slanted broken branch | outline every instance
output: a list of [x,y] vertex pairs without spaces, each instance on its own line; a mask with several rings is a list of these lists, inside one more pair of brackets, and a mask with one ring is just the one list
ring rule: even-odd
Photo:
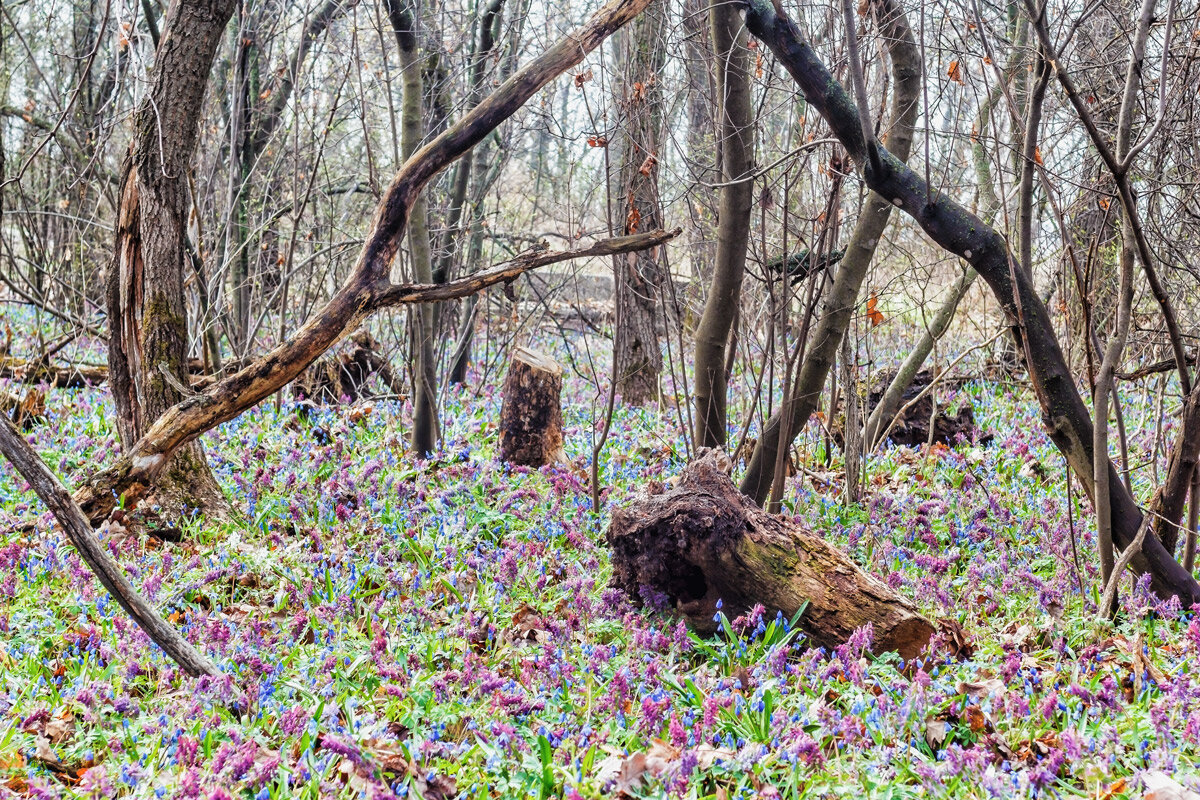
[[25,479],[63,527],[68,538],[108,592],[147,634],[154,642],[191,675],[218,675],[219,671],[212,661],[200,653],[138,593],[95,535],[89,520],[67,490],[6,417],[0,416],[0,451]]

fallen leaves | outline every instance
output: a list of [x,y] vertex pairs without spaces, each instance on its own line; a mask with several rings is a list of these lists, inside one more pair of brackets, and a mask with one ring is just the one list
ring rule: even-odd
[[[612,753],[597,765],[594,779],[618,797],[629,797],[652,780],[665,781],[680,771],[685,752],[661,739],[652,739],[649,749],[630,754]],[[687,752],[700,770],[708,770],[721,761],[733,760],[737,755],[731,750],[702,744]]]
[[872,292],[867,301],[867,315],[873,327],[880,325],[885,321],[884,315],[880,312],[878,307],[879,303],[878,297],[876,293]]

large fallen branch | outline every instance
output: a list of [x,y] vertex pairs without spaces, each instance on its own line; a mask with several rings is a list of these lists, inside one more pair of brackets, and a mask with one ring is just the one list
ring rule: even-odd
[[44,360],[24,360],[8,356],[0,356],[0,378],[6,378],[32,384],[44,383],[57,388],[79,388],[103,383],[107,380],[108,370],[106,366],[80,365],[56,366]]
[[125,576],[120,567],[109,556],[95,534],[89,521],[68,491],[6,417],[0,414],[0,451],[25,479],[63,527],[68,538],[107,590],[152,640],[191,675],[217,675],[219,671],[211,660],[201,654],[139,594]]
[[615,513],[606,538],[613,552],[613,584],[635,599],[664,593],[694,628],[703,633],[715,632],[718,607],[730,618],[745,614],[760,603],[770,618],[778,611],[790,618],[804,606],[799,624],[814,644],[830,647],[842,644],[855,630],[870,623],[873,629],[873,647],[876,652],[896,650],[906,660],[920,655],[935,629],[915,607],[821,538],[759,508],[736,488],[719,463],[716,451],[710,451],[685,469],[677,486],[666,494],[644,498]]
[[[985,280],[1006,312],[1019,351],[1027,354],[1027,366],[1049,436],[1063,453],[1089,494],[1093,493],[1093,423],[1063,355],[1048,313],[1025,271],[1015,263],[1003,236],[955,201],[926,183],[924,179],[881,146],[872,142],[877,156],[869,156],[854,100],[831,74],[794,23],[773,0],[748,0],[746,7],[747,28],[770,49],[795,80],[807,101],[817,109],[860,168],[867,185],[912,217],[937,245],[969,262]],[[1154,589],[1162,598],[1177,594],[1185,607],[1200,602],[1200,583],[1172,557],[1157,538],[1149,537],[1132,563],[1141,572],[1150,572]],[[1131,545],[1137,535],[1143,516],[1131,494],[1125,489],[1110,460],[1111,512],[1114,539],[1121,548]]]
[[650,0],[611,0],[580,28],[571,32],[511,77],[452,126],[413,155],[400,168],[380,202],[373,223],[352,274],[330,301],[288,340],[232,376],[223,379],[198,396],[187,398],[161,415],[117,463],[99,473],[75,494],[77,501],[94,524],[106,517],[118,496],[132,504],[151,485],[173,451],[224,421],[230,420],[289,383],[309,365],[370,314],[388,306],[466,296],[541,265],[602,252],[632,252],[661,244],[674,236],[660,231],[601,243],[588,250],[558,253],[534,252],[518,258],[515,263],[441,286],[398,286],[389,282],[390,266],[402,240],[412,204],[431,179],[483,139],[553,79],[580,62],[592,50],[646,7]]

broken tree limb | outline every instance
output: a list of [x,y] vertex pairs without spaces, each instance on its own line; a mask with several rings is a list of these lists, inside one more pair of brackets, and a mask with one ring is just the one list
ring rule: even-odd
[[79,388],[104,383],[109,375],[107,366],[82,365],[56,366],[42,360],[24,360],[8,356],[0,356],[0,378],[6,378],[32,384],[45,383],[56,388]]
[[907,600],[857,566],[849,557],[816,535],[763,510],[738,491],[722,467],[717,451],[708,451],[684,470],[677,486],[666,494],[643,498],[615,513],[606,538],[613,553],[613,584],[637,600],[656,593],[665,594],[695,630],[706,634],[715,632],[717,606],[730,618],[747,613],[759,603],[770,617],[778,611],[788,618],[804,607],[798,623],[816,646],[840,646],[857,628],[872,625],[874,652],[895,651],[907,660],[920,655],[934,632],[934,626]]
[[0,418],[0,451],[26,480],[62,526],[69,540],[108,592],[160,648],[191,675],[219,675],[219,671],[212,661],[200,653],[138,593],[95,535],[89,520],[67,490],[7,418]]
[[499,437],[500,460],[514,464],[537,468],[566,460],[563,445],[561,401],[562,369],[558,363],[544,354],[522,347],[516,347],[504,382]]

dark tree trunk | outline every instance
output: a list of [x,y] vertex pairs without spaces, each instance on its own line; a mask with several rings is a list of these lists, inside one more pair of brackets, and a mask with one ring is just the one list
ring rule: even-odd
[[[657,229],[662,226],[662,212],[658,192],[658,163],[663,113],[662,72],[665,64],[666,20],[662,0],[657,0],[635,21],[616,36],[620,74],[615,94],[617,120],[611,150],[618,174],[613,186],[614,225],[624,234]],[[665,273],[657,249],[614,258],[614,284],[616,311],[615,352],[615,376],[618,391],[626,402],[640,405],[657,399],[663,362],[658,335],[662,321],[659,300]]]
[[562,369],[555,361],[541,353],[518,346],[514,352],[504,384],[499,436],[500,459],[507,462],[536,468],[564,461],[561,403]]
[[[113,263],[107,277],[109,324],[109,380],[116,409],[117,427],[123,447],[129,450],[164,412],[182,400],[188,391],[186,303],[183,292],[189,200],[187,177],[197,138],[197,126],[215,50],[234,9],[232,0],[182,0],[171,7],[156,58],[150,91],[135,116],[133,140],[122,169]],[[161,504],[170,515],[194,510],[223,513],[226,505],[197,441],[178,449],[157,485]]]
[[703,633],[715,633],[717,605],[730,620],[747,612],[760,603],[769,619],[779,612],[789,618],[804,607],[799,623],[815,645],[830,647],[842,644],[857,628],[872,625],[874,652],[896,651],[907,660],[920,655],[935,630],[910,602],[895,593],[886,584],[861,570],[850,558],[815,534],[762,510],[740,493],[721,467],[717,451],[710,451],[685,469],[677,486],[666,494],[646,497],[615,513],[606,538],[613,551],[613,584],[637,600],[649,593],[664,593],[695,629]]

